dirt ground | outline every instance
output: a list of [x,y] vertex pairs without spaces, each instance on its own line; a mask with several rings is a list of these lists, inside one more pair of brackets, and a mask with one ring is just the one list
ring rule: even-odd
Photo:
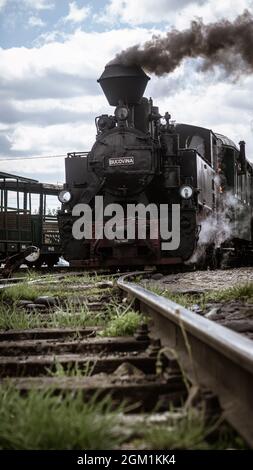
[[190,293],[204,292],[210,290],[218,290],[246,283],[253,282],[253,268],[246,267],[244,268],[240,268],[223,270],[207,271],[199,271],[166,275],[157,280],[152,278],[152,284],[168,289],[174,292]]

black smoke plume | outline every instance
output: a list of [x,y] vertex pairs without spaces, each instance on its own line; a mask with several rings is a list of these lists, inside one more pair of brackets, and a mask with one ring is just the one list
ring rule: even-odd
[[232,22],[225,19],[218,22],[205,25],[201,19],[191,22],[190,28],[180,31],[174,29],[168,32],[165,37],[158,36],[154,36],[143,45],[135,45],[123,51],[116,56],[112,63],[120,63],[126,65],[139,65],[147,71],[155,74],[158,76],[173,72],[181,63],[184,58],[202,58],[203,60],[201,67],[203,71],[211,69],[216,65],[222,65],[228,73],[236,75],[243,73],[249,73],[253,71],[253,16],[247,9],[243,14],[239,16]]

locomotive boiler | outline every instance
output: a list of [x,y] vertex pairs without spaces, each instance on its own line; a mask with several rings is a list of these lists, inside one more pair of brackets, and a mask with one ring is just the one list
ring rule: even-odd
[[[215,213],[218,218],[224,192],[231,191],[238,199],[243,207],[240,216],[247,214],[249,222],[244,234],[237,233],[230,236],[230,241],[241,240],[250,245],[252,238],[252,212],[251,208],[252,196],[252,168],[245,158],[245,146],[242,141],[240,151],[230,140],[207,129],[185,124],[174,125],[168,112],[162,117],[152,100],[143,96],[149,78],[139,66],[107,65],[98,81],[110,105],[116,108],[113,115],[102,115],[95,118],[97,133],[96,140],[90,152],[79,152],[69,153],[65,161],[66,179],[64,189],[58,196],[63,205],[58,217],[60,233],[64,255],[72,266],[90,267],[165,266],[185,263],[194,254],[204,220]],[[121,234],[109,240],[100,229],[98,236],[98,226],[103,229],[109,215],[96,213],[97,197],[103,198],[103,208],[117,203],[123,210],[121,218],[118,222],[121,226]],[[152,229],[154,222],[161,227],[161,217],[165,217],[169,235],[173,236],[173,207],[178,209],[177,214],[177,242],[168,239],[158,230],[157,236],[153,236]],[[86,224],[90,224],[90,236],[74,236],[73,227],[79,219],[80,230],[87,235]],[[212,240],[205,255],[214,257],[216,247]],[[130,221],[135,227],[135,237],[128,237],[128,228]],[[86,218],[87,212],[81,207],[89,207],[93,217],[92,222]],[[144,224],[145,236],[139,237],[137,228]],[[141,204],[147,210],[144,219],[138,211]],[[128,210],[129,205],[136,208],[130,220]],[[164,241],[170,242],[170,249],[162,249]],[[148,210],[151,206],[158,211]],[[161,213],[160,207],[167,209]]]

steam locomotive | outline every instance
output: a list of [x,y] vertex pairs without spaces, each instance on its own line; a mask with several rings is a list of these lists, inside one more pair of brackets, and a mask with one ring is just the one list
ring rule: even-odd
[[[172,123],[170,114],[161,115],[151,99],[143,97],[149,78],[140,67],[109,64],[98,81],[110,105],[115,107],[114,115],[101,115],[95,119],[97,131],[96,140],[90,152],[69,153],[65,160],[66,182],[59,196],[62,206],[58,218],[63,254],[72,266],[89,267],[160,266],[179,265],[188,261],[196,251],[206,220],[217,223],[225,213],[232,230],[217,243],[211,236],[203,243],[202,257],[210,263],[218,260],[228,248],[238,255],[243,251],[252,249],[252,186],[253,168],[245,156],[245,143],[240,141],[240,149],[229,139],[208,129],[192,125]],[[161,219],[160,211],[144,220],[146,236],[129,238],[127,228],[130,221],[125,210],[121,219],[121,235],[111,239],[97,234],[95,224],[105,226],[108,217],[104,214],[99,219],[96,214],[96,199],[103,196],[103,205],[118,204],[124,209],[130,204],[143,204],[147,209],[150,204],[167,207],[168,234],[173,232],[173,206],[180,209],[179,223],[180,241],[167,251],[162,249],[163,238],[159,232],[157,237],[151,237],[153,218]],[[81,208],[80,204],[90,207],[95,219],[92,224],[90,237],[73,237],[73,225],[82,217],[82,228],[85,232],[85,210],[77,215],[76,207]],[[234,198],[227,216],[226,206],[227,194]],[[142,223],[136,212],[133,224]]]

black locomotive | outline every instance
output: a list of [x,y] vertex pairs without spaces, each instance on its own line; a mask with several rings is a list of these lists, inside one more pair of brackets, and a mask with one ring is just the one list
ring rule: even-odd
[[[240,141],[240,149],[230,140],[205,128],[189,125],[172,123],[168,112],[163,118],[151,99],[144,98],[143,95],[149,78],[140,67],[131,67],[114,64],[106,66],[104,72],[98,81],[101,86],[110,105],[117,107],[113,116],[103,115],[96,118],[97,138],[90,152],[70,153],[65,160],[66,168],[66,182],[59,198],[63,204],[58,216],[60,233],[64,255],[72,266],[92,267],[161,265],[166,266],[184,263],[191,258],[195,250],[206,220],[215,221],[225,214],[232,230],[217,244],[211,236],[207,238],[205,245],[205,257],[213,260],[218,259],[216,255],[229,248],[238,254],[242,250],[251,250],[252,234],[252,165],[245,159],[245,143]],[[74,208],[78,204],[88,204],[95,215],[95,199],[98,195],[103,197],[105,207],[112,203],[120,204],[124,209],[129,204],[142,204],[146,207],[150,204],[154,204],[158,207],[168,203],[168,228],[172,228],[173,220],[172,206],[180,207],[180,243],[171,250],[161,250],[162,238],[160,234],[154,239],[151,235],[151,217],[145,220],[146,237],[129,239],[126,228],[129,221],[125,211],[122,220],[122,236],[109,241],[106,237],[96,236],[95,221],[92,230],[92,238],[73,238],[73,224],[77,219]],[[234,197],[228,214],[226,196]],[[100,223],[105,224],[106,216]],[[137,214],[135,224],[139,223]]]

